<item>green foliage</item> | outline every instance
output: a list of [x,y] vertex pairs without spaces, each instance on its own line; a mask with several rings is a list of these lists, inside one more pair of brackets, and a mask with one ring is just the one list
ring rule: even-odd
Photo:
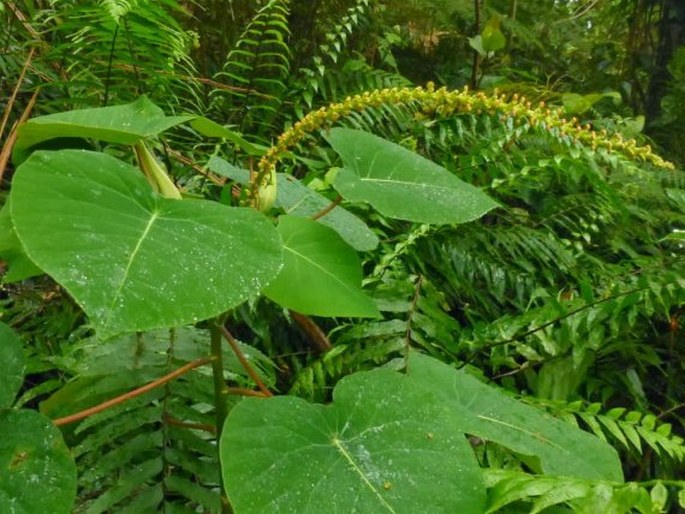
[[213,92],[216,108],[226,115],[226,121],[233,123],[239,122],[240,131],[263,132],[271,128],[270,124],[276,115],[286,89],[286,83],[290,70],[290,50],[288,44],[289,33],[288,24],[289,0],[269,0],[256,14],[249,23],[228,56],[222,70],[213,77],[218,81],[228,80],[230,87],[225,89],[218,89]]
[[[216,315],[252,296],[257,286],[269,282],[281,266],[280,238],[265,218],[254,211],[232,208],[204,201],[182,201],[163,198],[153,192],[146,180],[135,168],[104,154],[65,150],[57,153],[35,153],[19,168],[12,192],[12,217],[20,241],[28,256],[63,286],[83,308],[96,328],[104,338],[121,332],[180,325]],[[199,294],[191,286],[206,277],[206,269],[213,269],[216,282]],[[231,267],[215,267],[215,259],[236,259]],[[85,207],[81,199],[88,196],[97,198],[97,202]],[[43,205],[41,212],[29,207],[36,200]],[[60,233],[61,247],[51,238]],[[208,246],[213,239],[215,247]]]
[[329,142],[342,158],[344,166],[336,175],[334,186],[343,197],[351,201],[369,203],[383,215],[393,218],[425,223],[463,223],[479,218],[498,205],[476,188],[459,180],[446,170],[410,151],[371,135],[360,132],[337,128],[331,131],[327,138]]
[[3,479],[0,485],[0,508],[5,511],[26,514],[38,511],[49,511],[58,514],[70,512],[76,495],[76,466],[69,449],[65,444],[60,431],[44,416],[32,410],[10,408],[22,383],[26,362],[21,342],[13,331],[3,323],[0,327],[0,356],[6,367],[6,373],[0,379],[0,460],[3,471]]
[[[240,512],[255,513],[270,509],[287,512],[323,512],[334,506],[341,510],[359,509],[366,512],[415,512],[422,509],[478,513],[483,511],[484,497],[479,468],[465,438],[461,436],[459,420],[434,401],[428,393],[411,385],[405,376],[392,371],[377,370],[352,376],[339,382],[333,394],[333,402],[330,406],[313,405],[295,397],[281,397],[268,400],[244,400],[231,411],[221,442],[222,466],[230,497]],[[254,480],[240,480],[245,476],[255,476]]]
[[[265,296],[283,306],[304,314],[323,316],[375,317],[378,313],[372,301],[361,290],[362,271],[356,252],[332,229],[305,218],[289,215],[279,217],[278,229],[283,242],[284,261],[282,269],[274,281],[264,289]],[[295,283],[298,287],[293,289]]]
[[[352,509],[348,502],[412,513],[433,504],[477,512],[671,512],[683,505],[683,350],[678,343],[685,287],[681,232],[685,224],[685,180],[681,171],[629,137],[642,141],[641,86],[648,78],[633,45],[642,44],[646,63],[655,27],[638,7],[627,2],[531,4],[493,0],[480,13],[480,26],[474,27],[474,3],[433,0],[376,3],[360,0],[230,2],[219,15],[216,2],[139,1],[69,2],[0,4],[8,28],[0,58],[8,131],[39,87],[34,119],[22,126],[5,179],[13,181],[0,214],[0,253],[5,273],[1,315],[24,340],[24,351],[10,331],[0,351],[6,370],[0,378],[1,431],[12,444],[49,434],[55,451],[37,445],[31,467],[52,460],[66,485],[29,499],[56,498],[64,512],[226,512],[228,498],[237,512],[264,512],[275,495],[285,511]],[[503,88],[493,94],[412,86],[398,71],[460,87],[466,82]],[[664,102],[663,128],[677,138],[678,52],[670,65],[675,79]],[[314,405],[294,396],[236,401],[234,395],[268,396],[272,390],[332,405]],[[8,499],[33,491],[18,472]],[[145,98],[111,108],[54,112],[130,101],[146,92],[164,111]],[[27,409],[38,409],[60,426],[80,476],[56,428]],[[198,78],[190,54],[198,42],[196,61],[210,79]],[[462,452],[416,452],[448,443]],[[14,462],[16,449],[0,443],[0,453]],[[521,94],[552,103],[533,106]],[[559,104],[582,119],[565,119]]]
[[657,514],[668,508],[676,509],[683,506],[682,492],[685,482],[666,482],[656,481],[650,484],[631,483],[621,484],[602,482],[594,482],[570,477],[542,477],[504,470],[488,470],[485,474],[486,483],[489,489],[487,512],[519,512],[521,508],[530,513],[543,512],[556,506],[560,508],[559,512],[578,512],[582,513],[603,512]]

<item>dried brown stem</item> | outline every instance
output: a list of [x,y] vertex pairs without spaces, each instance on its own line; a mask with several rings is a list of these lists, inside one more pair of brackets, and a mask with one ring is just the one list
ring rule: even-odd
[[57,426],[61,426],[76,422],[103,411],[111,407],[124,403],[124,402],[142,395],[173,380],[192,370],[208,363],[214,360],[210,357],[206,357],[189,363],[174,371],[156,380],[136,389],[92,407],[71,415],[53,420],[53,423]]
[[291,310],[289,310],[290,315],[307,335],[315,346],[321,353],[325,353],[332,349],[333,346],[328,338],[318,325],[309,317]]
[[35,49],[31,48],[19,77],[6,106],[4,111],[2,120],[0,123],[0,139],[2,139],[6,125],[17,95],[20,88],[22,84],[27,70],[29,66],[33,56]]
[[240,348],[238,343],[230,332],[222,325],[220,329],[224,337],[227,341],[238,359],[245,370],[260,390],[265,396],[271,397],[273,395],[265,385]]
[[32,96],[18,121],[13,127],[0,153],[0,181],[2,180],[8,162],[11,155],[12,148],[17,138],[18,132],[18,127],[27,120],[35,104],[40,89],[37,89]]
[[164,422],[171,425],[183,428],[199,430],[211,433],[212,434],[216,434],[216,428],[214,425],[199,423],[191,423],[182,421],[167,415],[163,417]]
[[342,202],[343,198],[341,195],[338,195],[329,205],[317,213],[311,216],[311,220],[317,220],[321,218],[330,212]]
[[172,149],[165,145],[165,149],[172,158],[185,165],[189,166],[198,173],[204,176],[212,182],[217,185],[221,186],[225,184],[226,180],[217,176],[206,170],[196,163],[191,159]]

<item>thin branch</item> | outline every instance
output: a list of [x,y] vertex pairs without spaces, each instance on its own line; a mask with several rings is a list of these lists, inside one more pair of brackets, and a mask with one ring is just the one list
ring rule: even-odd
[[0,153],[0,181],[2,180],[6,167],[11,155],[12,148],[17,138],[19,126],[27,120],[35,104],[40,88],[38,88],[32,96],[18,121],[13,127]]
[[570,17],[561,19],[553,22],[552,24],[555,25],[562,23],[569,22],[578,19],[586,14],[595,7],[599,0],[590,0],[587,4],[580,6],[572,13]]
[[309,317],[291,310],[289,310],[289,313],[294,320],[307,335],[321,353],[325,353],[331,350],[333,347],[328,338],[318,325]]
[[170,157],[183,164],[189,166],[194,170],[208,179],[216,185],[222,186],[226,184],[226,180],[219,177],[206,170],[191,159],[172,149],[165,144],[165,150]]
[[317,220],[321,218],[330,212],[342,202],[343,198],[340,194],[329,205],[317,213],[311,216],[311,220]]
[[621,293],[586,304],[552,320],[521,334],[502,341],[495,342],[484,346],[475,351],[472,356],[463,363],[456,369],[461,369],[473,362],[478,355],[497,347],[501,346],[523,339],[559,322],[583,311],[609,301],[638,292],[648,289],[647,287],[641,287]]
[[6,124],[17,96],[19,90],[25,77],[26,72],[30,65],[35,49],[31,48],[16,84],[6,105],[2,120],[0,123],[0,140],[6,127]]
[[[470,83],[471,89],[474,90],[478,87],[478,76],[480,60],[480,55],[477,50],[474,49],[473,54],[472,67],[472,71]],[[480,33],[481,7],[481,0],[474,0],[474,24],[473,28],[474,32],[474,37]]]
[[236,356],[245,370],[252,379],[263,394],[269,397],[273,396],[254,369],[240,348],[238,343],[226,327],[222,325],[220,329],[224,337],[227,341]]
[[[24,28],[40,47],[41,50],[46,51],[50,49],[50,47],[46,41],[42,39],[41,35],[34,29],[22,11],[16,6],[15,2],[10,1],[6,1],[5,5],[12,11],[14,15],[22,24]],[[61,77],[64,82],[68,81],[68,77],[64,71],[63,67],[54,62],[50,64]]]
[[[262,97],[268,99],[273,98],[267,94],[262,93],[253,89],[234,86],[229,85],[207,78],[175,73],[167,70],[155,69],[153,70],[148,70],[152,73],[162,75],[169,76],[175,79],[187,81],[193,81],[213,87],[211,88],[250,94],[257,97]],[[138,72],[135,66],[128,64],[116,64],[112,67],[127,71]],[[104,63],[101,61],[96,61],[96,63],[100,64]]]
[[111,407],[124,403],[124,402],[142,395],[173,380],[189,372],[194,369],[211,362],[214,358],[206,357],[189,363],[166,375],[141,387],[104,402],[100,404],[71,415],[53,420],[53,423],[57,426],[61,426],[76,422],[103,411]]
[[268,397],[263,392],[259,391],[255,391],[250,389],[234,387],[226,387],[226,392],[231,395],[242,396],[246,396],[262,398]]
[[168,415],[164,415],[163,418],[164,422],[171,425],[183,428],[199,430],[211,433],[212,434],[216,434],[216,428],[214,425],[198,423],[190,423],[179,420]]

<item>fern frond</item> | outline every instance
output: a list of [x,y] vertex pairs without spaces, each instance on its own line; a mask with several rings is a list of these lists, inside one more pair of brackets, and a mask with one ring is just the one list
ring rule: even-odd
[[[299,71],[300,76],[296,78],[293,96],[293,101],[297,106],[301,99],[308,108],[313,107],[315,94],[325,94],[326,86],[336,88],[335,81],[338,77],[332,78],[330,66],[337,64],[347,46],[348,39],[358,28],[370,4],[370,0],[356,0],[353,4],[336,24],[325,33],[325,42],[320,45],[312,58],[311,67],[302,67]],[[383,87],[390,87],[388,84]]]
[[545,511],[549,508],[560,507],[566,511],[586,513],[595,512],[612,512],[623,514],[637,511],[643,514],[658,514],[659,512],[672,511],[669,507],[676,509],[679,502],[679,497],[685,490],[685,481],[657,480],[643,483],[633,482],[623,484],[600,481],[585,480],[571,477],[537,476],[516,471],[497,469],[486,469],[484,473],[485,481],[488,492],[488,513],[507,511],[507,505],[527,506],[525,511],[534,514]]
[[138,0],[101,0],[102,8],[107,12],[114,22],[118,24],[122,18],[126,16],[130,12],[137,7]]
[[241,131],[268,133],[272,121],[276,115],[287,87],[286,82],[290,72],[290,63],[291,53],[288,44],[290,33],[288,26],[289,0],[271,0],[259,10],[247,26],[233,49],[229,52],[222,70],[215,75],[215,80],[228,82],[233,88],[212,91],[213,107],[223,113],[228,122],[238,123]]
[[[159,511],[220,512],[219,486],[220,476],[216,439],[213,380],[210,371],[199,368],[167,384],[80,421],[68,435],[79,468],[83,470],[79,482],[79,502],[74,512],[94,514],[108,512],[154,512]],[[208,333],[185,327],[171,332],[162,331],[126,336],[105,342],[88,339],[73,346],[62,362],[76,377],[43,404],[43,410],[53,418],[78,411],[132,390],[169,372],[173,368],[205,356],[208,351]],[[273,384],[274,371],[267,359],[257,351],[242,344],[244,350],[267,383]],[[225,378],[248,387],[252,387],[236,358],[227,356]]]

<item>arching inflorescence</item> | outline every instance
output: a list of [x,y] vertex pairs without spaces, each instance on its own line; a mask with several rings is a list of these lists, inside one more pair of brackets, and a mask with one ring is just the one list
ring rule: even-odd
[[268,150],[258,164],[258,171],[252,184],[252,194],[255,199],[259,189],[275,180],[275,166],[282,156],[309,134],[330,127],[342,118],[369,108],[387,105],[416,105],[420,115],[428,117],[448,117],[463,113],[497,115],[508,118],[524,129],[544,131],[568,145],[583,146],[622,154],[631,159],[648,162],[658,167],[672,169],[673,165],[653,152],[649,145],[641,146],[633,139],[627,139],[618,133],[609,134],[606,130],[594,131],[589,124],[583,125],[575,118],[566,118],[562,108],[550,108],[542,101],[535,107],[523,96],[514,95],[507,97],[496,90],[491,94],[472,92],[467,88],[451,91],[446,88],[436,89],[431,82],[426,87],[381,89],[352,96],[339,103],[334,103],[311,112],[280,135],[275,145]]

